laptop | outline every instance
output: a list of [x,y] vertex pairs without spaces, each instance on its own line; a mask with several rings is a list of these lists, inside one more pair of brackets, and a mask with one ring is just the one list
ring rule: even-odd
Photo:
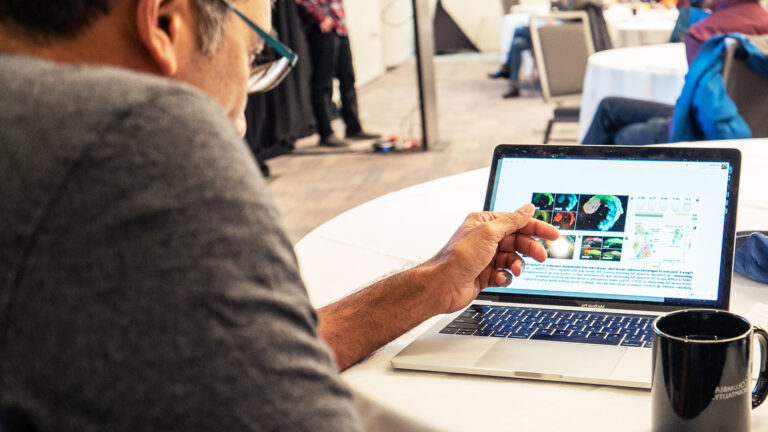
[[488,211],[513,211],[528,201],[536,206],[534,217],[559,227],[561,236],[556,241],[542,241],[549,257],[543,264],[526,257],[524,272],[507,287],[487,287],[468,308],[446,316],[392,359],[393,368],[646,388],[650,388],[652,325],[654,318],[672,310],[691,308],[728,309],[732,274],[737,200],[741,155],[737,149],[660,147],[503,145],[494,150],[484,209]]

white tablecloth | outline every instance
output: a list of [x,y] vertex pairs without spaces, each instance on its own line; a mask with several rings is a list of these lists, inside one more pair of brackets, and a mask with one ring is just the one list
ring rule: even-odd
[[666,44],[621,48],[595,53],[589,58],[583,86],[579,125],[579,143],[590,125],[600,101],[607,96],[618,96],[670,104],[674,104],[680,94],[688,68],[686,59],[684,43]]
[[678,14],[678,10],[654,10],[640,11],[634,16],[628,4],[613,5],[603,13],[613,44],[614,48],[667,43],[675,24]]
[[622,47],[661,44],[667,43],[674,27],[675,22],[664,20],[659,21],[639,20],[620,22],[612,26],[612,35],[614,47]]
[[[645,390],[512,379],[392,370],[390,359],[436,320],[431,319],[383,348],[366,360],[344,372],[341,376],[353,392],[357,409],[367,431],[416,430],[433,431],[500,430],[531,431],[567,430],[572,431],[650,431],[650,393]],[[295,246],[303,274],[313,304],[321,306],[379,278],[429,257],[441,247],[468,213],[482,209],[488,170],[480,169],[422,184],[383,196],[342,214],[308,234]],[[764,168],[768,160],[768,139],[706,144],[712,146],[740,146],[744,156],[737,225],[741,229],[768,228],[768,203],[764,198]],[[733,311],[747,314],[756,323],[767,323],[754,315],[754,302],[768,302],[768,287],[736,276],[731,301]],[[768,407],[762,406],[752,412],[752,430],[768,430]]]

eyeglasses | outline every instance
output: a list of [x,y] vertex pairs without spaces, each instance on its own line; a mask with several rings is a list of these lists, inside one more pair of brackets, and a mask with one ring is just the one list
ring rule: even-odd
[[266,43],[266,45],[260,54],[252,55],[250,61],[250,75],[247,88],[248,93],[266,92],[274,88],[283,81],[298,61],[298,55],[289,48],[274,37],[263,30],[251,20],[225,0],[220,0],[227,8],[233,12],[262,37]]

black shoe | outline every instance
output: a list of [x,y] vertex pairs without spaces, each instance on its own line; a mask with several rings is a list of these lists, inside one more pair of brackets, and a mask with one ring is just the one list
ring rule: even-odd
[[348,147],[349,144],[333,135],[329,136],[321,139],[318,144],[319,146],[332,147]]
[[505,93],[501,96],[505,99],[518,97],[520,94],[519,89],[516,87],[510,89]]
[[489,78],[494,79],[505,78],[509,78],[509,70],[506,68],[502,67],[493,73],[489,73],[488,76]]
[[377,139],[381,137],[381,134],[370,133],[364,132],[363,130],[353,133],[347,133],[346,135],[346,139],[353,140]]

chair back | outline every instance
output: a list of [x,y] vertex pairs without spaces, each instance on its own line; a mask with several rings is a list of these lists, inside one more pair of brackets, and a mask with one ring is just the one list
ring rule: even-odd
[[613,46],[609,31],[604,16],[602,7],[598,4],[592,1],[587,1],[579,8],[584,10],[588,14],[590,30],[593,42],[594,51],[597,52],[614,48]]
[[[753,138],[761,138],[768,137],[768,98],[762,95],[768,95],[768,78],[762,76],[751,70],[745,58],[738,53],[739,44],[733,39],[726,39],[727,46],[723,68],[723,77],[728,96],[732,99],[738,110],[740,115],[751,129]],[[765,53],[768,53],[768,35],[749,37],[752,42]]]
[[[594,51],[587,12],[582,11],[554,12],[547,16],[532,17],[530,25],[534,55],[538,67],[544,99],[548,102],[560,102],[581,94],[588,58]],[[542,26],[542,21],[547,24]]]

